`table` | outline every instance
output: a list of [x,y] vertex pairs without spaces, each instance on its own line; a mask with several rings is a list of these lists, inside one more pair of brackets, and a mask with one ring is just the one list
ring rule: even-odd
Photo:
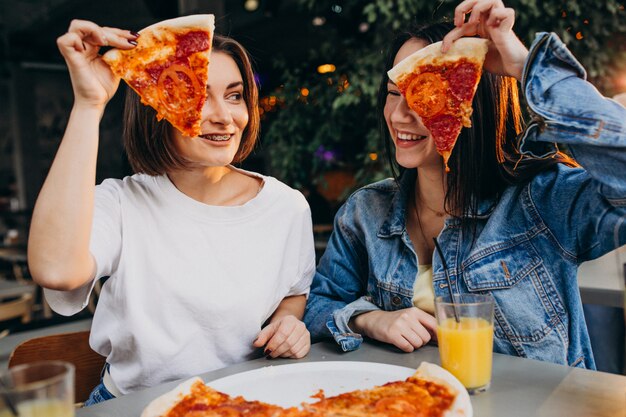
[[[475,417],[529,417],[534,416],[547,417],[551,416],[584,417],[595,416],[626,417],[626,377],[617,375],[568,367],[527,359],[495,354],[492,385],[489,391],[471,398]],[[271,365],[275,366],[292,363],[319,361],[365,361],[391,364],[415,368],[423,361],[439,363],[437,347],[427,346],[412,353],[402,353],[391,346],[375,342],[366,342],[356,351],[342,354],[335,343],[323,342],[314,345],[306,358],[298,360],[279,359],[269,360],[263,358],[235,365],[201,375],[206,382],[234,374]],[[76,417],[139,417],[143,409],[151,400],[176,386],[179,382],[172,382],[89,407],[77,410]]]

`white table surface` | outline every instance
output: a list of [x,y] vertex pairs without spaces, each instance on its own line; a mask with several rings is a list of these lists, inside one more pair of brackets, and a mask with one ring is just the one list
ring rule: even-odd
[[[475,417],[552,417],[591,417],[626,417],[626,377],[618,375],[569,367],[504,355],[495,354],[492,387],[485,393],[471,397]],[[324,342],[313,345],[307,358],[299,360],[268,360],[264,358],[235,365],[201,375],[206,382],[238,373],[271,365],[275,366],[292,363],[322,361],[359,361],[384,363],[415,368],[423,361],[440,364],[436,346],[427,346],[412,353],[402,353],[388,345],[366,342],[356,351],[342,354],[334,342]],[[173,388],[179,382],[172,382],[78,410],[76,417],[139,417],[143,409],[151,400]]]

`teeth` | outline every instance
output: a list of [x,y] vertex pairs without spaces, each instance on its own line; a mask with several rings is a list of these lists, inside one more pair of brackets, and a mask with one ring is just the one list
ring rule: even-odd
[[216,141],[225,141],[229,140],[231,135],[225,134],[226,135],[206,134],[205,135],[201,135],[201,137],[209,140]]
[[426,136],[411,134],[399,132],[397,134],[398,139],[403,140],[415,141],[418,140],[426,138]]

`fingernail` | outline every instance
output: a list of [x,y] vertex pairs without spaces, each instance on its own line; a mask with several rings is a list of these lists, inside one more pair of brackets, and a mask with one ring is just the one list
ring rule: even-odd
[[139,33],[134,31],[130,31],[130,34],[136,38],[140,36],[140,34]]
[[267,355],[266,358],[268,360],[272,359],[273,358],[269,355]]
[[133,40],[128,40],[128,43],[134,46],[137,46],[138,42],[137,44],[137,41]]
[[264,351],[264,355],[270,355],[272,352],[273,351],[269,349],[265,349]]

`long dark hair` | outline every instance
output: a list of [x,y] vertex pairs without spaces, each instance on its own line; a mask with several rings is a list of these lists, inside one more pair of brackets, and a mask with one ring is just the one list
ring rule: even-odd
[[[454,215],[465,219],[471,213],[477,213],[480,200],[493,199],[497,202],[507,186],[526,182],[540,172],[561,163],[576,165],[575,161],[563,153],[559,152],[549,158],[522,157],[517,145],[517,139],[523,128],[523,122],[518,93],[517,82],[514,78],[495,75],[484,71],[473,101],[472,127],[463,129],[453,150],[449,162],[450,171],[447,176],[446,208]],[[387,159],[394,177],[398,180],[406,170],[397,164],[391,138],[384,117],[384,108],[387,97],[387,71],[392,68],[394,59],[398,51],[407,40],[414,38],[423,40],[430,44],[441,40],[454,26],[448,22],[440,22],[419,26],[415,25],[396,36],[386,56],[385,66],[378,94],[379,127],[383,138]]]
[[[132,168],[135,173],[145,173],[151,175],[161,175],[175,169],[184,169],[188,166],[188,162],[178,154],[174,142],[173,127],[164,119],[158,122],[155,109],[141,103],[139,96],[132,89],[128,87],[124,112],[124,127],[123,131],[124,145]],[[255,81],[251,62],[247,52],[241,44],[231,38],[215,34],[212,45],[212,51],[225,53],[235,61],[242,76],[244,100],[248,111],[249,121],[243,133],[239,148],[233,159],[234,164],[243,161],[252,151],[258,139],[260,127],[260,118],[258,108],[258,89]]]

